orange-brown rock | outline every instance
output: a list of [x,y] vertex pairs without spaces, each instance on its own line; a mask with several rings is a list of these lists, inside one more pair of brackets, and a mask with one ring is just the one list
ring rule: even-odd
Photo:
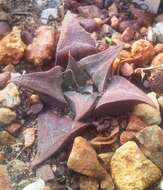
[[143,129],[147,126],[139,117],[135,115],[131,115],[129,121],[128,125],[126,129],[129,130],[137,132]]
[[107,174],[106,170],[102,167],[97,158],[97,155],[95,151],[91,146],[87,140],[81,137],[76,137],[74,141],[72,150],[69,157],[67,164],[69,169],[71,169],[81,174],[86,175],[91,177],[95,177],[101,179],[105,178],[105,177]]
[[32,44],[30,44],[27,48],[26,53],[26,57],[28,61],[35,64],[36,65],[42,64],[46,61],[47,61],[51,60],[54,56],[56,48],[57,43],[57,39],[58,37],[56,32],[54,28],[55,27],[49,26],[41,26],[37,29],[36,33],[36,37],[33,40]]
[[163,53],[158,53],[160,54],[156,55],[152,61],[152,65],[155,66],[159,66],[157,65],[163,64]]
[[11,190],[10,181],[8,173],[6,166],[2,165],[0,165],[0,190]]
[[3,72],[5,73],[0,73],[0,88],[4,88],[9,80],[11,75],[10,72]]
[[163,53],[163,44],[156,44],[156,46],[154,48],[156,54]]
[[127,125],[126,132],[125,130],[122,134],[121,132],[120,139],[121,144],[123,144],[135,138],[135,136],[137,133],[138,132],[148,126],[139,118],[139,117],[135,115],[131,115],[129,120],[128,127]]
[[127,27],[123,33],[122,32],[121,39],[125,42],[129,42],[133,40],[135,36],[135,30],[131,27]]
[[23,126],[19,123],[13,123],[11,124],[4,129],[10,133],[10,134],[15,135],[15,133]]
[[6,159],[5,154],[2,152],[0,152],[0,163],[3,163]]
[[133,139],[134,139],[136,133],[132,131],[125,131],[121,133],[120,138],[120,143],[123,144],[124,144],[129,141]]
[[155,54],[154,48],[152,44],[149,41],[142,39],[135,41],[132,46],[131,51],[132,56],[135,57],[139,57],[140,59],[140,61],[144,62],[148,62],[152,60]]
[[0,64],[18,64],[23,56],[26,47],[24,43],[22,42],[21,37],[21,32],[18,28],[14,28],[13,31],[3,38],[0,42]]

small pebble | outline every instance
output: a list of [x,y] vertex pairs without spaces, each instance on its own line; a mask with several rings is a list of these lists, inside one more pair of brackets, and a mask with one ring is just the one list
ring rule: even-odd
[[25,190],[43,190],[45,187],[45,183],[42,179],[38,179],[37,181],[28,185],[24,188],[22,189]]
[[15,120],[17,115],[16,114],[15,112],[8,108],[0,108],[0,123],[4,125],[10,124],[11,123]]

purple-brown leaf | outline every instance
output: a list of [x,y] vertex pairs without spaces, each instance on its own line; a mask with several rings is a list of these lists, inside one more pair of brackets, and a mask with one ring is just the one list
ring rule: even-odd
[[79,24],[80,20],[77,16],[76,14],[72,14],[71,12],[67,12],[63,21],[62,24],[61,32],[59,40],[57,47],[57,54],[56,52],[57,60],[57,64],[61,64],[65,68],[68,61],[68,57],[69,53],[70,52],[73,57],[77,60],[79,60],[84,57],[92,54],[96,52],[95,44],[95,40],[92,38],[91,37],[89,33],[85,31],[85,29]]
[[136,104],[140,103],[144,103],[154,106],[153,102],[149,99],[147,95],[133,84],[131,83],[126,79],[120,76],[114,76],[111,81],[110,81],[106,90],[103,94],[98,103],[95,109],[95,113],[96,117],[113,115],[122,114],[126,112],[131,111]]
[[95,20],[93,19],[83,19],[80,21],[80,25],[88,32],[91,33],[97,29],[98,27],[96,26],[98,26]]
[[54,106],[62,108],[65,107],[66,103],[61,87],[63,82],[63,75],[62,70],[60,66],[57,66],[46,72],[40,72],[25,74],[21,76],[17,77],[16,77],[11,81],[15,83],[19,86],[24,86],[22,87],[28,88],[35,91],[40,95],[42,96],[42,99],[46,102],[44,103],[50,104]]
[[82,6],[78,7],[78,9],[80,16],[81,16],[85,18],[99,18],[103,16],[102,10],[97,7],[98,6],[93,5],[89,5],[87,6]]
[[101,92],[105,89],[106,83],[109,77],[109,75],[111,72],[112,67],[112,63],[114,60],[119,54],[123,47],[121,45],[119,46],[115,46],[111,47],[108,49],[99,53],[86,57],[79,61],[79,63],[82,67],[85,71],[86,70],[92,79],[99,92]]
[[80,64],[78,64],[74,58],[70,55],[69,56],[69,60],[66,70],[71,70],[73,73],[77,84],[81,87],[85,85],[86,85],[87,81],[91,79],[90,78],[88,74],[82,69]]
[[92,112],[92,110],[94,107],[97,96],[97,94],[81,94],[74,91],[68,91],[70,92],[66,92],[65,95],[67,97],[70,104],[71,109],[74,111],[75,115],[75,120],[78,121],[84,120],[90,116]]
[[38,139],[37,154],[35,158],[32,163],[32,167],[34,167],[38,165],[47,159],[54,154],[59,150],[76,136],[80,134],[88,125],[87,124],[79,123],[74,123],[72,119],[68,117],[60,117],[54,113],[52,112],[47,112],[39,115],[38,120]]

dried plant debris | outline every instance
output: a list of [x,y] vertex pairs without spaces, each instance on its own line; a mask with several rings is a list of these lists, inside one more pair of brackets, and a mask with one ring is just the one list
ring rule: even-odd
[[77,60],[94,53],[96,52],[95,43],[95,42],[93,38],[92,39],[89,33],[85,31],[85,29],[80,25],[78,16],[70,12],[67,12],[62,23],[61,33],[60,36],[59,41],[57,46],[57,50],[56,54],[57,58],[57,63],[65,67],[66,67],[68,59],[69,51],[73,57]]
[[79,61],[80,66],[81,64],[82,69],[86,71],[90,76],[99,92],[101,92],[105,89],[107,81],[108,81],[111,76],[112,70],[112,64],[114,60],[119,54],[122,49],[123,46],[119,45],[121,46],[115,46],[111,47],[106,50],[96,54],[86,57]]
[[132,110],[135,105],[142,102],[150,105],[154,106],[153,102],[150,100],[146,94],[126,79],[120,76],[114,76],[108,85],[107,89],[99,100],[95,109],[95,113],[96,117],[100,117],[102,116],[123,114],[124,113]]
[[111,134],[110,135],[105,137],[103,136],[98,136],[96,137],[90,141],[90,144],[96,147],[96,146],[100,146],[101,147],[103,145],[110,145],[114,143],[116,143],[114,142],[118,139],[119,135],[119,131],[120,133],[119,128],[120,127],[115,127],[111,132]]
[[38,120],[38,139],[37,154],[35,159],[33,160],[32,165],[33,167],[41,163],[48,158],[54,154],[70,141],[77,135],[86,128],[90,126],[89,125],[81,123],[74,123],[72,119],[67,116],[68,117],[65,116],[61,117],[52,112],[47,112],[39,115]]
[[17,85],[25,87],[35,91],[42,96],[42,97],[45,102],[45,103],[50,104],[57,107],[65,107],[66,103],[65,99],[64,98],[62,90],[63,76],[62,70],[60,66],[57,66],[46,72],[40,72],[25,74],[21,76],[17,77],[16,76],[13,80]]
[[50,26],[41,26],[37,29],[36,33],[36,37],[33,40],[32,44],[30,44],[27,48],[26,53],[26,57],[28,61],[35,64],[36,65],[42,64],[46,62],[51,60],[54,56],[56,48],[57,42],[57,31],[55,31],[54,27]]
[[97,95],[96,93],[92,94],[81,94],[74,91],[70,91],[65,93],[66,97],[67,97],[70,104],[71,109],[74,111],[75,115],[75,119],[76,121],[88,119],[88,118],[92,113],[92,111],[95,105],[95,100],[96,102]]

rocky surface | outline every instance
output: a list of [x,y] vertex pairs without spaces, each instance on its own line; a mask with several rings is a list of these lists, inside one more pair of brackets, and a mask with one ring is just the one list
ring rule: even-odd
[[129,141],[116,150],[116,151],[112,158],[111,163],[111,170],[112,176],[115,182],[118,189],[123,190],[129,190],[142,189],[142,190],[147,188],[152,184],[156,182],[161,176],[161,170],[154,164],[148,159],[147,159],[138,147],[135,142],[131,141]]
[[161,117],[159,109],[159,106],[156,98],[156,94],[150,93],[152,94],[148,94],[148,95],[152,100],[155,104],[155,108],[150,106],[146,104],[138,104],[136,107],[135,105],[134,114],[140,117],[146,124],[151,125],[156,124],[156,125],[161,123]]
[[[38,0],[34,1],[28,0],[0,0],[0,164],[6,164],[8,171],[4,170],[2,174],[10,175],[11,181],[6,180],[6,189],[11,182],[12,190],[118,190],[158,190],[163,189],[161,174],[162,164],[162,117],[163,105],[162,101],[163,87],[162,82],[163,78],[162,63],[163,46],[162,41],[162,15],[157,16],[149,13],[144,5],[140,6],[125,0],[116,0],[112,1],[106,0],[64,0],[59,2],[55,0]],[[63,98],[63,94],[69,94],[69,97]],[[85,97],[96,97],[90,99]],[[161,126],[150,126],[156,124]],[[19,84],[19,89],[15,84]],[[33,166],[31,171],[31,161]],[[100,110],[98,107],[100,101]]]
[[15,28],[12,33],[9,34],[3,38],[0,42],[0,63],[3,64],[18,64],[23,56],[25,49],[26,46],[25,45],[22,41],[21,38],[21,31],[16,28]]
[[19,105],[21,103],[20,96],[18,89],[18,88],[15,84],[11,83],[9,83],[4,89],[0,91],[0,105],[1,107],[5,107],[12,108]]
[[153,125],[155,126],[150,126],[142,130],[138,133],[137,132],[136,138],[138,141],[140,145],[140,147],[143,152],[146,156],[147,157],[161,169],[163,170],[163,159],[162,161],[163,153],[163,131],[159,126]]
[[0,108],[0,123],[4,125],[12,123],[16,118],[16,116],[17,116],[15,112],[8,108]]
[[10,181],[9,175],[7,169],[5,165],[0,165],[0,188],[4,190],[12,190],[11,186]]
[[69,168],[84,175],[86,175],[92,177],[100,178],[100,179],[105,177],[107,174],[106,170],[101,166],[97,158],[97,155],[95,151],[87,141],[87,140],[81,137],[76,137],[74,141],[74,142],[67,164]]

